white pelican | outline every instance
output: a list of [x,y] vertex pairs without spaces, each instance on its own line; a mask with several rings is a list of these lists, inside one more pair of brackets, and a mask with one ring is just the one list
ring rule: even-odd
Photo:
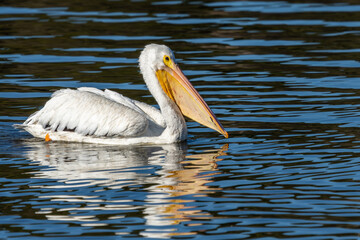
[[127,145],[132,144],[165,144],[183,141],[187,138],[187,127],[182,114],[200,123],[221,133],[227,138],[228,134],[217,119],[206,103],[184,75],[176,63],[173,53],[170,48],[164,45],[150,44],[145,47],[139,58],[140,71],[149,90],[159,105],[160,110],[154,107],[138,101],[130,99],[113,91],[84,87],[76,89],[64,89],[56,91],[42,109],[34,113],[22,124],[16,126],[24,129],[35,137],[42,138],[48,141],[69,141],[95,143]]

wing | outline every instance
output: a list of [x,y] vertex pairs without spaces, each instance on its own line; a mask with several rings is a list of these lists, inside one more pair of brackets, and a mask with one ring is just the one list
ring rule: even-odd
[[149,120],[162,127],[165,128],[166,126],[165,120],[162,115],[159,109],[145,103],[131,99],[120,94],[116,92],[106,89],[102,91],[96,88],[88,87],[82,87],[77,89],[80,91],[85,91],[92,92],[105,97],[128,107],[140,113],[145,115]]
[[[65,89],[56,91],[42,109],[31,116],[25,121],[25,125],[37,124],[41,125],[44,129],[48,129],[54,131],[73,131],[82,135],[90,135],[102,137],[107,136],[111,136],[132,137],[142,135],[147,129],[149,124],[149,120],[144,112],[133,104],[130,99],[126,98],[124,102],[114,100],[109,94],[100,90],[92,88],[81,88],[77,90]],[[118,94],[119,98],[124,97]],[[116,94],[114,91],[112,94]]]

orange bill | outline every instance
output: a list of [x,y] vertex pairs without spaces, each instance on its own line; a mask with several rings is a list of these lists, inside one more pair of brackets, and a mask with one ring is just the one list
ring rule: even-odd
[[157,77],[164,91],[177,105],[181,111],[183,115],[184,115],[198,122],[203,125],[213,129],[225,136],[225,138],[228,138],[228,133],[224,129],[212,111],[208,106],[204,100],[196,90],[185,76],[181,70],[176,64],[172,64],[172,66],[164,69],[156,72]]

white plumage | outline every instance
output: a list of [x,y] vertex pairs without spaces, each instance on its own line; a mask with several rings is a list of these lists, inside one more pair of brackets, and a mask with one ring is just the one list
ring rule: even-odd
[[[110,90],[103,91],[93,88],[80,88],[76,90],[66,89],[55,92],[52,97],[41,110],[24,122],[28,125],[37,123],[54,132],[69,131],[74,131],[84,136],[111,137],[127,137],[143,135],[148,130],[149,122],[156,123],[152,118],[136,105],[136,102]],[[149,108],[148,113],[160,111],[148,105],[144,105]],[[165,127],[163,124],[158,127]]]
[[21,125],[17,125],[36,137],[62,141],[70,141],[125,145],[132,144],[156,143],[158,144],[178,142],[186,139],[187,133],[186,123],[177,104],[170,93],[166,92],[159,81],[163,81],[166,85],[172,76],[160,79],[157,75],[157,71],[167,71],[176,76],[182,81],[188,81],[177,66],[172,52],[167,46],[151,44],[145,47],[140,56],[139,63],[141,72],[150,91],[158,103],[160,110],[152,106],[126,97],[113,91],[92,88],[64,89],[56,91],[42,109],[32,115]]

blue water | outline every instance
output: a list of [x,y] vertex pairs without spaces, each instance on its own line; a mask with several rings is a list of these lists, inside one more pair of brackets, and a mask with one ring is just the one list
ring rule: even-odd
[[[360,146],[360,92],[359,65],[360,5],[353,0],[324,2],[270,1],[66,1],[57,2],[35,1],[4,1],[0,7],[0,239],[53,239],[58,237],[73,239],[272,239],[358,239],[360,235]],[[230,136],[227,140],[214,131],[188,120],[188,142],[171,145],[122,147],[72,143],[44,142],[11,126],[23,122],[29,115],[41,108],[55,90],[63,88],[93,87],[113,90],[132,98],[156,106],[139,73],[137,59],[144,46],[150,43],[165,44],[172,48],[181,68],[218,117]]]

